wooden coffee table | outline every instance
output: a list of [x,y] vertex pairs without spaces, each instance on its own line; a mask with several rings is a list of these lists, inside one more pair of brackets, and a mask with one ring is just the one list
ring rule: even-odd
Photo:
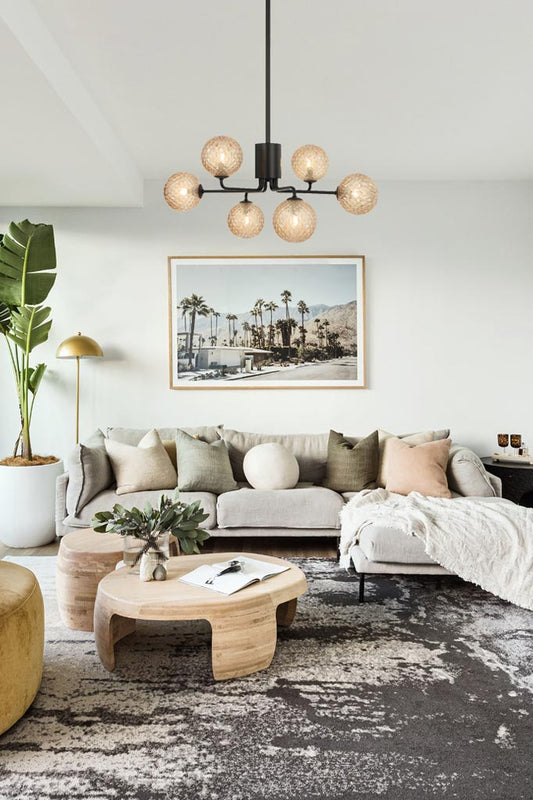
[[[206,619],[212,627],[212,667],[215,680],[221,680],[244,676],[266,668],[270,665],[275,652],[277,637],[277,624],[289,626],[296,612],[297,598],[307,591],[305,574],[296,566],[277,558],[251,553],[216,553],[203,555],[173,557],[167,562],[168,578],[163,582],[141,582],[137,574],[132,574],[127,567],[121,568],[103,578],[99,583],[94,612],[94,627],[97,652],[104,667],[111,671],[115,668],[114,644],[135,630],[135,620],[183,620]],[[248,587],[230,596],[226,596],[205,588],[192,586],[176,579],[201,565],[224,561],[241,556],[289,566],[289,570]]]

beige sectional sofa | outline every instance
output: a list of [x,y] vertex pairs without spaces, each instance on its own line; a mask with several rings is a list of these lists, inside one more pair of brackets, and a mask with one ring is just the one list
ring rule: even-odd
[[[354,496],[352,492],[339,493],[320,485],[325,475],[329,433],[315,434],[274,435],[242,432],[218,426],[198,428],[183,428],[186,432],[208,442],[222,438],[227,446],[234,475],[239,484],[236,490],[217,495],[210,492],[180,492],[180,498],[187,503],[198,499],[209,516],[203,525],[213,537],[338,537],[340,532],[339,514],[344,504]],[[57,484],[56,520],[58,536],[75,529],[88,527],[95,512],[109,509],[118,502],[127,507],[142,506],[147,500],[154,504],[165,491],[148,491],[117,495],[112,484],[112,474],[106,463],[103,434],[99,431],[88,443],[85,451],[96,458],[84,465],[79,463],[84,445],[67,461],[75,478],[66,473],[59,478]],[[358,543],[352,550],[352,561],[359,574],[373,573],[446,572],[425,554],[423,544],[417,539],[392,528],[369,526],[362,533]],[[273,441],[281,443],[295,455],[300,467],[300,482],[295,489],[263,491],[254,489],[246,484],[243,469],[244,454],[254,445]],[[486,471],[477,455],[467,448],[452,445],[447,472],[449,487],[455,495],[472,496],[501,496],[501,481]],[[145,429],[109,428],[107,433],[110,439],[136,446],[146,433]],[[177,428],[162,428],[157,430],[163,442],[173,442]],[[84,495],[86,501],[81,508],[74,508],[72,497]],[[435,431],[435,438],[446,438],[448,431]],[[91,496],[90,483],[100,491]],[[74,480],[82,485],[68,484]]]

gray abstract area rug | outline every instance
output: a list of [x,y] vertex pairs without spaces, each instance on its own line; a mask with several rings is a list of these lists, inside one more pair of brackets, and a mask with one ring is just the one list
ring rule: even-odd
[[330,559],[298,559],[309,580],[309,593],[301,600],[293,627],[280,631],[275,658],[269,670],[241,679],[216,683],[210,671],[210,635],[207,623],[140,623],[136,634],[117,645],[117,670],[108,674],[98,662],[92,634],[70,631],[60,623],[54,597],[54,558],[12,559],[34,567],[46,598],[47,638],[42,689],[28,714],[0,738],[0,799],[81,800],[85,798],[159,800],[274,798],[280,800],[380,798],[386,800],[441,798],[518,800],[533,798],[532,615],[455,578],[369,579],[367,604],[357,605],[357,581]]

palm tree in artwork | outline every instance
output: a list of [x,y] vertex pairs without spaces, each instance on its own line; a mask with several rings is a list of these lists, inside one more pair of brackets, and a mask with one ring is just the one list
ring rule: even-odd
[[185,337],[184,335],[185,349],[187,352],[188,344],[188,339],[187,318],[190,311],[189,298],[184,298],[177,306],[178,312],[180,309],[183,320]]
[[221,313],[216,311],[213,311],[213,316],[215,320],[215,340],[214,344],[218,344],[218,320],[221,315]]
[[229,313],[226,316],[226,320],[228,321],[228,325],[229,343],[232,347],[234,344],[236,333],[234,322],[238,318],[235,314]]
[[324,348],[327,349],[329,342],[329,332],[330,323],[327,319],[322,322],[325,340]]
[[311,311],[305,302],[306,301],[300,300],[297,305],[298,310],[301,316],[301,324],[300,328],[301,340],[302,347],[305,346],[306,341],[305,318],[305,314],[307,314]]
[[209,308],[203,297],[193,293],[190,297],[186,298],[182,301],[182,308],[186,304],[188,308],[190,316],[190,341],[188,358],[189,356],[189,366],[192,366],[192,364],[194,353],[194,335],[196,316],[207,317],[209,314]]
[[277,320],[276,325],[275,323],[276,341],[278,346],[280,346],[281,342],[282,331],[284,322],[283,320]]
[[340,335],[336,332],[332,332],[329,336],[330,345],[331,345],[334,357],[338,357],[340,353]]
[[232,315],[231,313],[227,313],[225,317],[228,323],[228,332],[229,344],[231,347],[232,343],[232,328],[231,330]]
[[210,344],[213,345],[213,320],[214,310],[211,306],[209,309],[210,333]]
[[281,294],[281,296],[282,300],[285,305],[286,309],[286,319],[289,319],[289,308],[288,304],[289,302],[292,298],[292,293],[288,290],[284,290]]
[[244,342],[246,347],[250,347],[249,333],[250,335],[251,328],[250,324],[246,321],[244,321],[242,325],[242,326],[244,333]]
[[317,339],[320,346],[320,341],[319,330],[321,326],[321,320],[318,318],[317,317],[314,321],[314,323],[316,327],[316,333]]
[[258,326],[258,311],[257,306],[255,306],[250,310],[250,314],[254,319],[254,323],[256,330]]
[[318,325],[317,332],[317,333],[319,348],[323,346],[324,336],[324,327],[322,323]]
[[289,302],[292,298],[292,293],[288,290],[283,290],[280,296],[285,306],[286,312],[282,327],[282,338],[283,346],[288,348],[288,352],[287,355],[290,355],[290,344],[292,327],[290,321],[291,320],[289,310]]
[[268,346],[272,347],[274,341],[274,337],[275,329],[273,325],[273,312],[277,310],[280,307],[272,300],[265,304],[265,310],[269,312],[270,314],[269,334],[268,341]]
[[261,343],[264,347],[264,334],[263,313],[263,309],[265,305],[265,301],[261,298],[256,300],[255,307],[257,311],[259,319],[260,337]]

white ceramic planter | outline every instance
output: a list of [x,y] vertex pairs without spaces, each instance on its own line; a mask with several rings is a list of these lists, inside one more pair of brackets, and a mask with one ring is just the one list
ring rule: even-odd
[[30,466],[0,466],[0,541],[13,548],[38,547],[49,543],[55,539],[55,486],[57,477],[63,472],[63,463],[59,461],[51,464]]

